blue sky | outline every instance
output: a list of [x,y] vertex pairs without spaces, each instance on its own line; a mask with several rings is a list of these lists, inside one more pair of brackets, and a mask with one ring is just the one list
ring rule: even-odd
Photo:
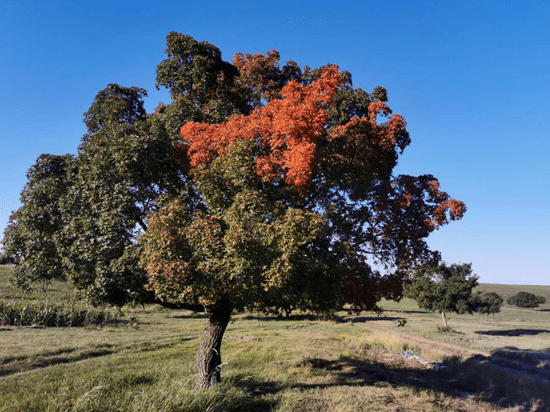
[[0,230],[2,234],[11,211],[20,207],[19,194],[26,181],[25,173],[41,153],[74,154],[85,129],[81,119],[97,92],[111,82],[148,89],[147,110],[152,111],[159,101],[170,102],[167,92],[155,90],[155,67],[164,59],[165,35],[174,30],[217,45],[228,62],[236,52],[264,53],[274,48],[280,52],[282,62],[290,59],[314,67],[333,62],[352,73],[354,86],[370,91],[377,85],[387,87],[390,107],[406,118],[412,142],[401,158],[396,174],[432,174],[439,179],[444,190],[467,204],[469,210],[462,221],[454,222],[431,235],[428,241],[449,263],[471,262],[482,283],[493,283],[550,285],[550,77],[550,2],[546,1],[369,1],[325,2],[296,1],[261,2],[257,1],[207,2],[187,1],[45,2],[0,0],[0,147],[3,153],[0,163]]

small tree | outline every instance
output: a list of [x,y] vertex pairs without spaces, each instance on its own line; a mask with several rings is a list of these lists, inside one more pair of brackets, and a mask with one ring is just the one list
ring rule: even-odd
[[531,293],[525,292],[520,292],[515,295],[508,298],[507,301],[508,304],[523,308],[533,308],[537,307],[541,304],[546,303],[546,298],[542,296],[537,296]]
[[407,289],[406,296],[416,300],[419,306],[424,309],[434,312],[440,312],[442,317],[444,328],[448,327],[446,313],[451,312],[459,314],[469,313],[471,314],[476,311],[476,299],[472,292],[474,288],[478,285],[478,276],[472,275],[471,264],[453,264],[449,266],[445,263],[442,263],[437,266],[430,266],[422,268],[419,276],[413,280]]
[[0,265],[12,264],[15,261],[9,256],[7,256],[5,252],[0,252]]
[[496,293],[492,292],[486,292],[476,296],[475,306],[476,308],[476,312],[487,315],[499,313],[503,302],[503,298]]

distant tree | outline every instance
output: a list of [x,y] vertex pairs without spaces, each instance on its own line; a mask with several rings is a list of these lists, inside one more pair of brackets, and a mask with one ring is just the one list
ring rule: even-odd
[[[14,262],[13,258],[12,257],[7,255],[4,251],[0,251],[0,264],[4,265],[7,264],[13,264]],[[2,243],[1,241],[0,243]]]
[[426,266],[421,269],[416,277],[409,285],[406,292],[406,296],[416,300],[420,308],[435,312],[441,313],[444,326],[446,329],[448,325],[446,313],[451,312],[459,314],[469,313],[471,314],[476,311],[476,298],[472,291],[478,284],[478,276],[472,275],[471,264],[453,264],[449,266],[445,263],[442,263],[437,266]]
[[499,313],[503,302],[503,298],[496,293],[492,292],[485,292],[475,296],[475,311],[479,313],[487,315]]
[[546,298],[542,296],[537,296],[531,293],[525,292],[520,292],[515,295],[508,298],[507,301],[508,304],[523,308],[533,308],[537,307],[541,304],[546,303]]
[[33,282],[40,282],[42,290],[46,290],[49,283],[52,279],[64,279],[65,275],[62,267],[62,258],[59,246],[59,236],[64,224],[59,202],[60,198],[69,190],[72,180],[71,173],[73,169],[74,159],[72,155],[67,154],[62,156],[43,154],[37,160],[27,173],[28,181],[21,194],[21,201],[23,205],[11,215],[4,233],[4,253],[13,258],[16,266],[12,276],[13,282],[18,286],[25,289],[30,288]]

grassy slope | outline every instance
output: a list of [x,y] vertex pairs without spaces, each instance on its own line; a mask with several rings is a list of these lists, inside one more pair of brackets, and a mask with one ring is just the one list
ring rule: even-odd
[[[471,399],[457,397],[454,391],[456,383],[447,383],[451,378],[423,368],[417,362],[404,360],[400,355],[401,350],[410,349],[424,356],[418,349],[388,335],[372,335],[363,327],[349,323],[304,320],[283,320],[239,315],[228,327],[223,345],[223,382],[218,388],[205,392],[193,392],[192,364],[205,318],[185,312],[167,311],[152,305],[144,310],[127,311],[127,316],[139,316],[139,329],[126,326],[98,328],[55,328],[41,329],[0,327],[0,410],[7,411],[300,411],[416,411],[501,410],[488,404],[475,402]],[[404,300],[389,315],[406,317],[410,320],[404,329],[421,326],[428,331],[435,326],[432,314],[420,313],[413,302]],[[40,291],[26,297],[6,283],[7,269],[0,267],[0,298],[41,299]],[[53,286],[47,298],[70,299],[70,287],[61,283]],[[452,317],[451,325],[458,329],[459,320]],[[380,320],[391,327],[395,327],[391,320]],[[494,317],[492,323],[498,325],[500,318]]]
[[541,305],[538,309],[550,309],[550,286],[522,285],[514,285],[492,284],[480,284],[477,290],[498,293],[505,301],[511,296],[523,291],[524,292],[532,293],[538,296],[542,296],[546,298],[547,302],[545,305]]
[[[541,350],[550,347],[550,286],[534,286],[487,284],[481,284],[477,290],[499,293],[504,299],[521,291],[525,291],[547,297],[547,303],[533,309],[524,309],[504,304],[500,313],[488,316],[476,314],[472,315],[448,314],[449,326],[460,333],[437,333],[437,326],[442,326],[441,318],[439,314],[427,312],[419,308],[415,301],[406,298],[399,303],[384,301],[380,304],[386,311],[385,316],[390,318],[403,317],[407,319],[407,325],[399,330],[407,333],[421,335],[427,338],[446,342],[462,346],[466,348],[490,352],[506,346],[511,346],[523,349]],[[395,323],[391,320],[380,320],[381,324],[391,326]]]
[[8,300],[29,301],[34,301],[46,299],[51,302],[60,302],[71,298],[72,290],[70,283],[54,280],[50,283],[47,294],[42,293],[39,289],[38,285],[32,292],[28,293],[14,287],[9,281],[9,275],[12,269],[13,265],[0,265],[0,299]]

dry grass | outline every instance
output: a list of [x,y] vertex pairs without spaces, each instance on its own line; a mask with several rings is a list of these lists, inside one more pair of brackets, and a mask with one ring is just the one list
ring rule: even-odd
[[[488,389],[489,379],[483,387],[473,388],[463,384],[464,378],[475,368],[458,362],[446,371],[428,369],[417,361],[403,358],[400,351],[407,350],[431,360],[440,355],[391,333],[397,330],[431,336],[437,322],[431,314],[417,313],[402,301],[402,309],[386,313],[387,317],[377,318],[365,313],[352,324],[341,314],[340,321],[322,321],[307,317],[284,320],[237,314],[228,327],[222,347],[222,385],[207,391],[193,392],[192,365],[206,318],[182,311],[170,311],[154,306],[141,310],[126,310],[126,316],[139,318],[139,329],[127,326],[95,328],[0,328],[0,410],[10,412],[96,411],[155,412],[182,411],[285,411],[314,412],[380,411],[385,412],[412,411],[488,411],[518,410],[504,408]],[[468,332],[466,317],[463,324],[453,317],[450,324],[471,339],[484,335]],[[489,330],[501,328],[509,315],[503,313],[504,318],[493,318],[497,325],[477,326],[471,330]],[[406,328],[397,328],[394,318],[408,317]],[[381,324],[385,329],[371,334],[368,324]],[[509,400],[509,405],[532,400],[519,398]],[[497,340],[503,337],[486,335]],[[493,402],[483,401],[483,396]]]
[[[448,314],[449,326],[459,333],[438,333],[437,326],[442,326],[440,314],[426,312],[418,307],[415,302],[409,299],[404,299],[400,302],[382,302],[382,307],[387,310],[382,317],[377,319],[375,323],[391,329],[396,327],[396,319],[404,318],[408,321],[403,328],[398,328],[399,331],[414,335],[419,335],[429,339],[457,345],[468,349],[489,352],[507,346],[513,346],[521,349],[538,350],[550,347],[550,310],[547,304],[535,309],[524,309],[507,305],[503,306],[500,313],[488,316],[476,314],[472,315]],[[509,291],[512,287],[506,287]]]

